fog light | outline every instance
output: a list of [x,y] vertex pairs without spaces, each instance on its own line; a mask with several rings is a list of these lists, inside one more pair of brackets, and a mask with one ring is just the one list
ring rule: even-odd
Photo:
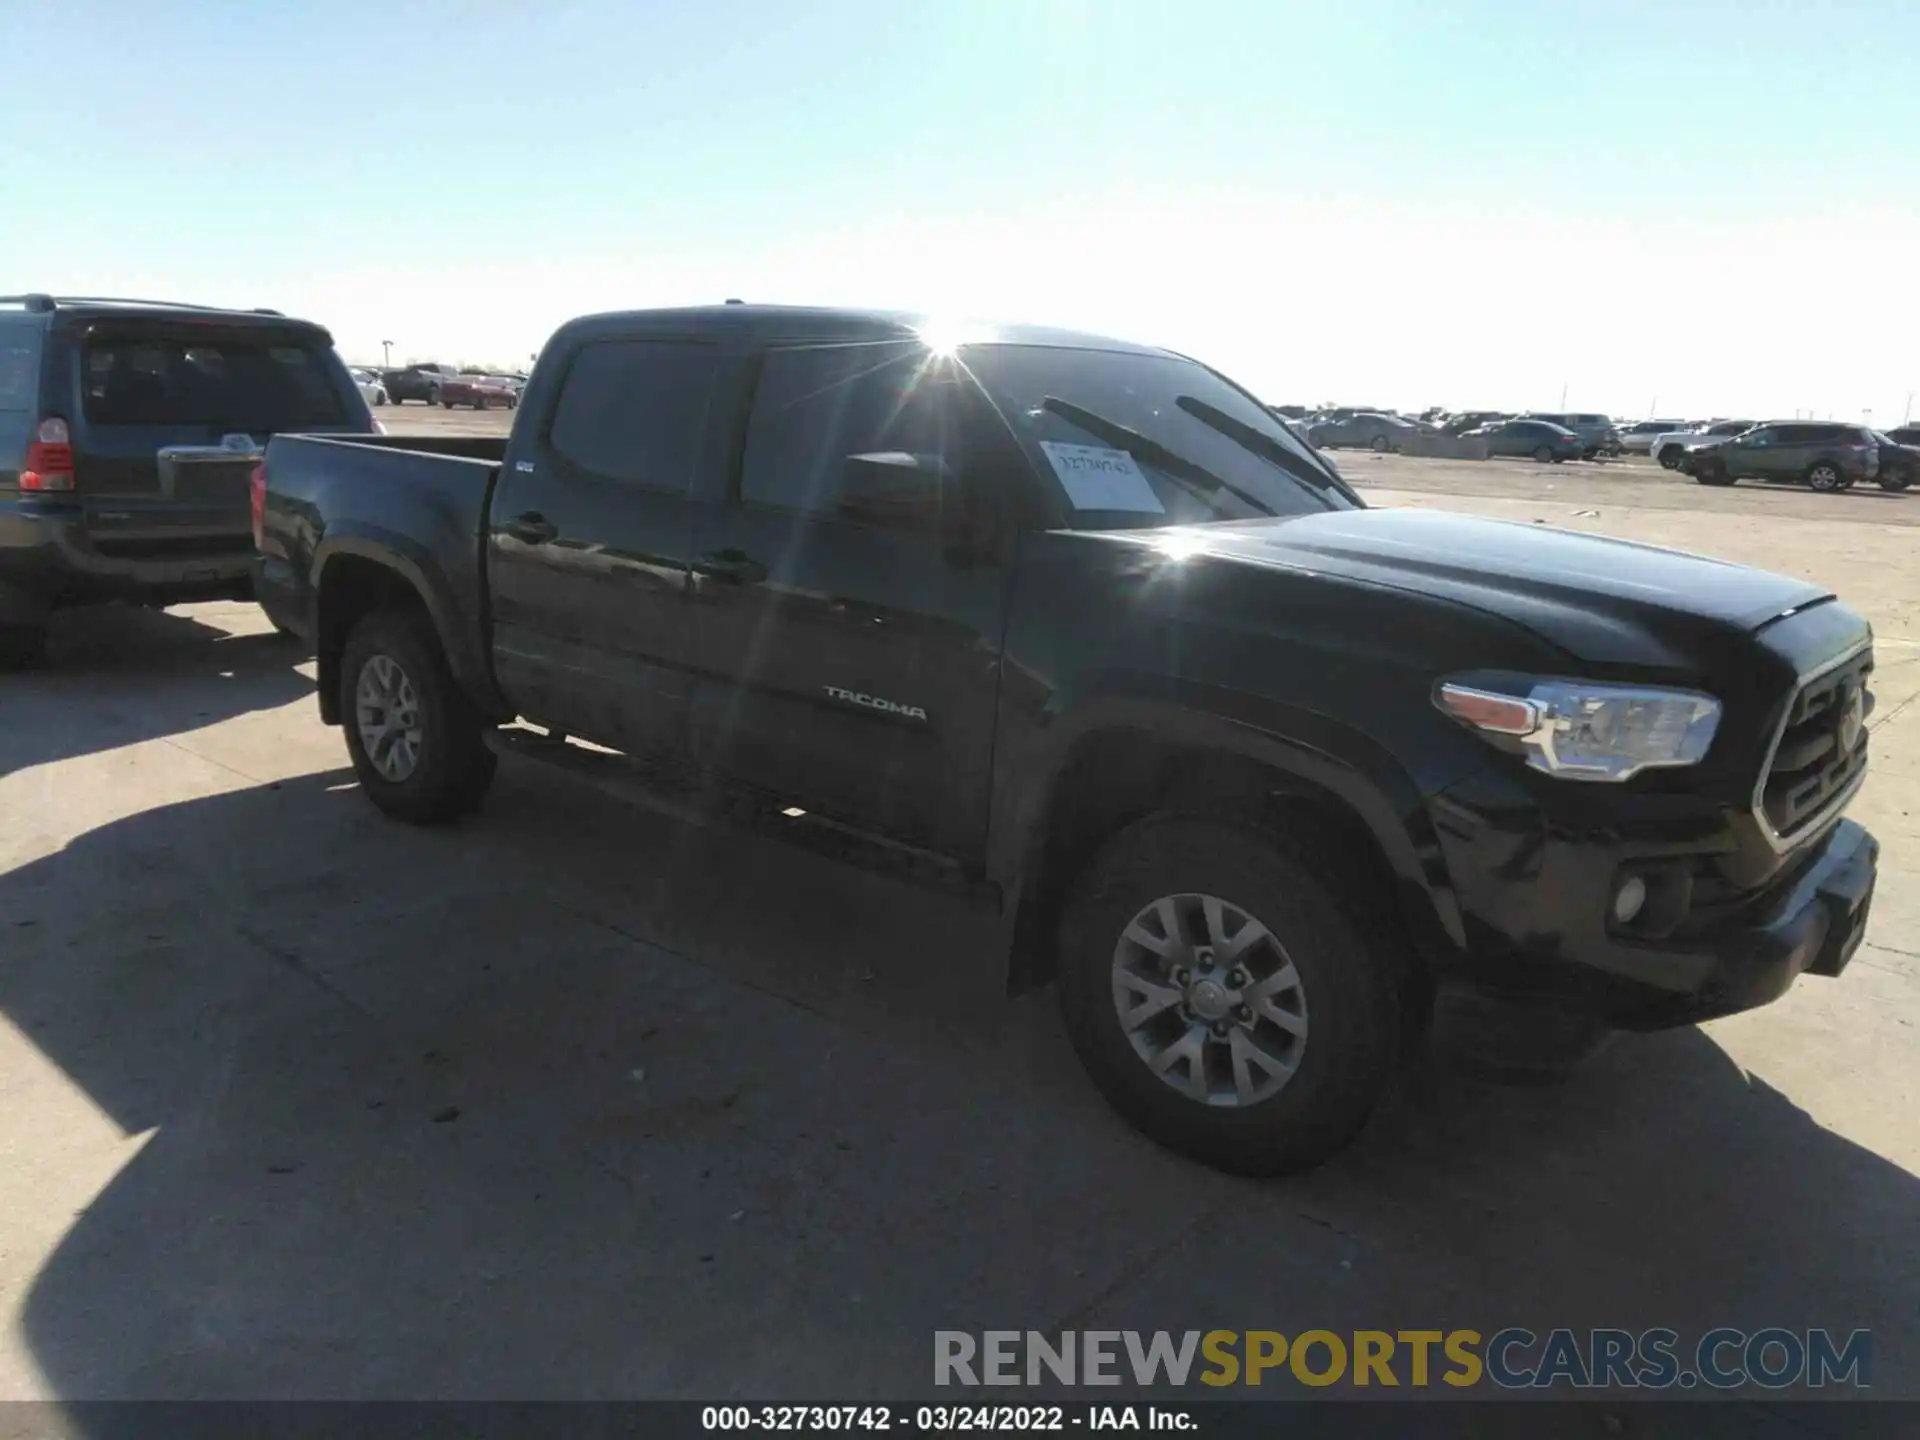
[[1621,925],[1630,924],[1641,912],[1647,899],[1648,892],[1646,882],[1639,875],[1630,875],[1619,884],[1612,902],[1612,915],[1615,922]]

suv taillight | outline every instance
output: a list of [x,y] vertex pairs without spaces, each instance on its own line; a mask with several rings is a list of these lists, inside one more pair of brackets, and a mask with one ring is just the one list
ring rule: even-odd
[[264,533],[264,520],[267,486],[267,467],[264,460],[255,465],[250,472],[250,505],[252,533],[256,552],[262,548]]
[[18,485],[22,491],[45,492],[71,492],[74,488],[74,460],[67,421],[58,417],[47,417],[40,421],[28,446]]

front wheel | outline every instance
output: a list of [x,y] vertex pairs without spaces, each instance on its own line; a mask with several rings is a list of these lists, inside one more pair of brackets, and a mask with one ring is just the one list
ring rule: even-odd
[[1662,468],[1669,470],[1676,470],[1680,468],[1680,461],[1684,452],[1680,447],[1670,446],[1661,450],[1657,459]]
[[1843,488],[1843,480],[1838,467],[1829,462],[1816,462],[1806,471],[1806,480],[1809,487],[1815,491],[1825,493],[1835,492]]
[[1727,470],[1723,464],[1702,462],[1693,472],[1697,483],[1705,486],[1718,487],[1731,486],[1734,482],[1734,478]]
[[415,824],[439,824],[475,809],[490,786],[498,759],[485,743],[483,719],[454,679],[433,629],[423,613],[411,609],[378,611],[362,620],[347,638],[340,669],[340,709],[352,764],[367,796],[388,815]]
[[1364,1126],[1390,1078],[1397,1054],[1402,994],[1388,957],[1331,883],[1258,832],[1197,818],[1162,814],[1132,825],[1106,844],[1078,880],[1061,929],[1060,1002],[1076,1050],[1108,1102],[1131,1123],[1163,1145],[1235,1174],[1274,1175],[1311,1168],[1345,1147]]

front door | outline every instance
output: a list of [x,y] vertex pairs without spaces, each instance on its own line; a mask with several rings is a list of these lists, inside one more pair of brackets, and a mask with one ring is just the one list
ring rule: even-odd
[[672,758],[684,751],[688,685],[685,619],[695,477],[723,439],[713,398],[728,365],[714,346],[672,340],[615,338],[587,343],[570,357],[549,417],[524,416],[495,493],[491,512],[490,565],[495,673],[508,700],[526,718],[620,750]]
[[[956,553],[949,525],[923,515],[990,503],[963,438],[985,403],[954,361],[931,360],[923,346],[859,345],[778,349],[764,355],[751,399],[737,481],[702,518],[695,538],[689,633],[703,669],[693,697],[692,733],[700,762],[717,772],[825,815],[963,860],[983,853],[1007,572],[997,555]],[[897,517],[847,513],[840,493],[848,455],[918,456],[927,469],[906,472],[943,491],[918,519],[907,505]]]

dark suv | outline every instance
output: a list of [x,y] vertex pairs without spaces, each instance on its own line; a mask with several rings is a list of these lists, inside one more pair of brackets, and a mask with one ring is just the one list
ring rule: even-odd
[[1843,491],[1863,479],[1874,479],[1880,471],[1880,444],[1874,434],[1863,426],[1831,422],[1788,421],[1760,425],[1727,439],[1694,447],[1683,455],[1679,466],[1703,485],[1731,485],[1741,478],[1805,484],[1818,492]]
[[265,310],[235,311],[149,301],[61,298],[36,294],[0,298],[0,663],[31,666],[44,658],[49,613],[57,607],[114,599],[159,605],[250,594],[251,538],[248,477],[272,433],[291,430],[371,434],[373,418],[322,327]]

